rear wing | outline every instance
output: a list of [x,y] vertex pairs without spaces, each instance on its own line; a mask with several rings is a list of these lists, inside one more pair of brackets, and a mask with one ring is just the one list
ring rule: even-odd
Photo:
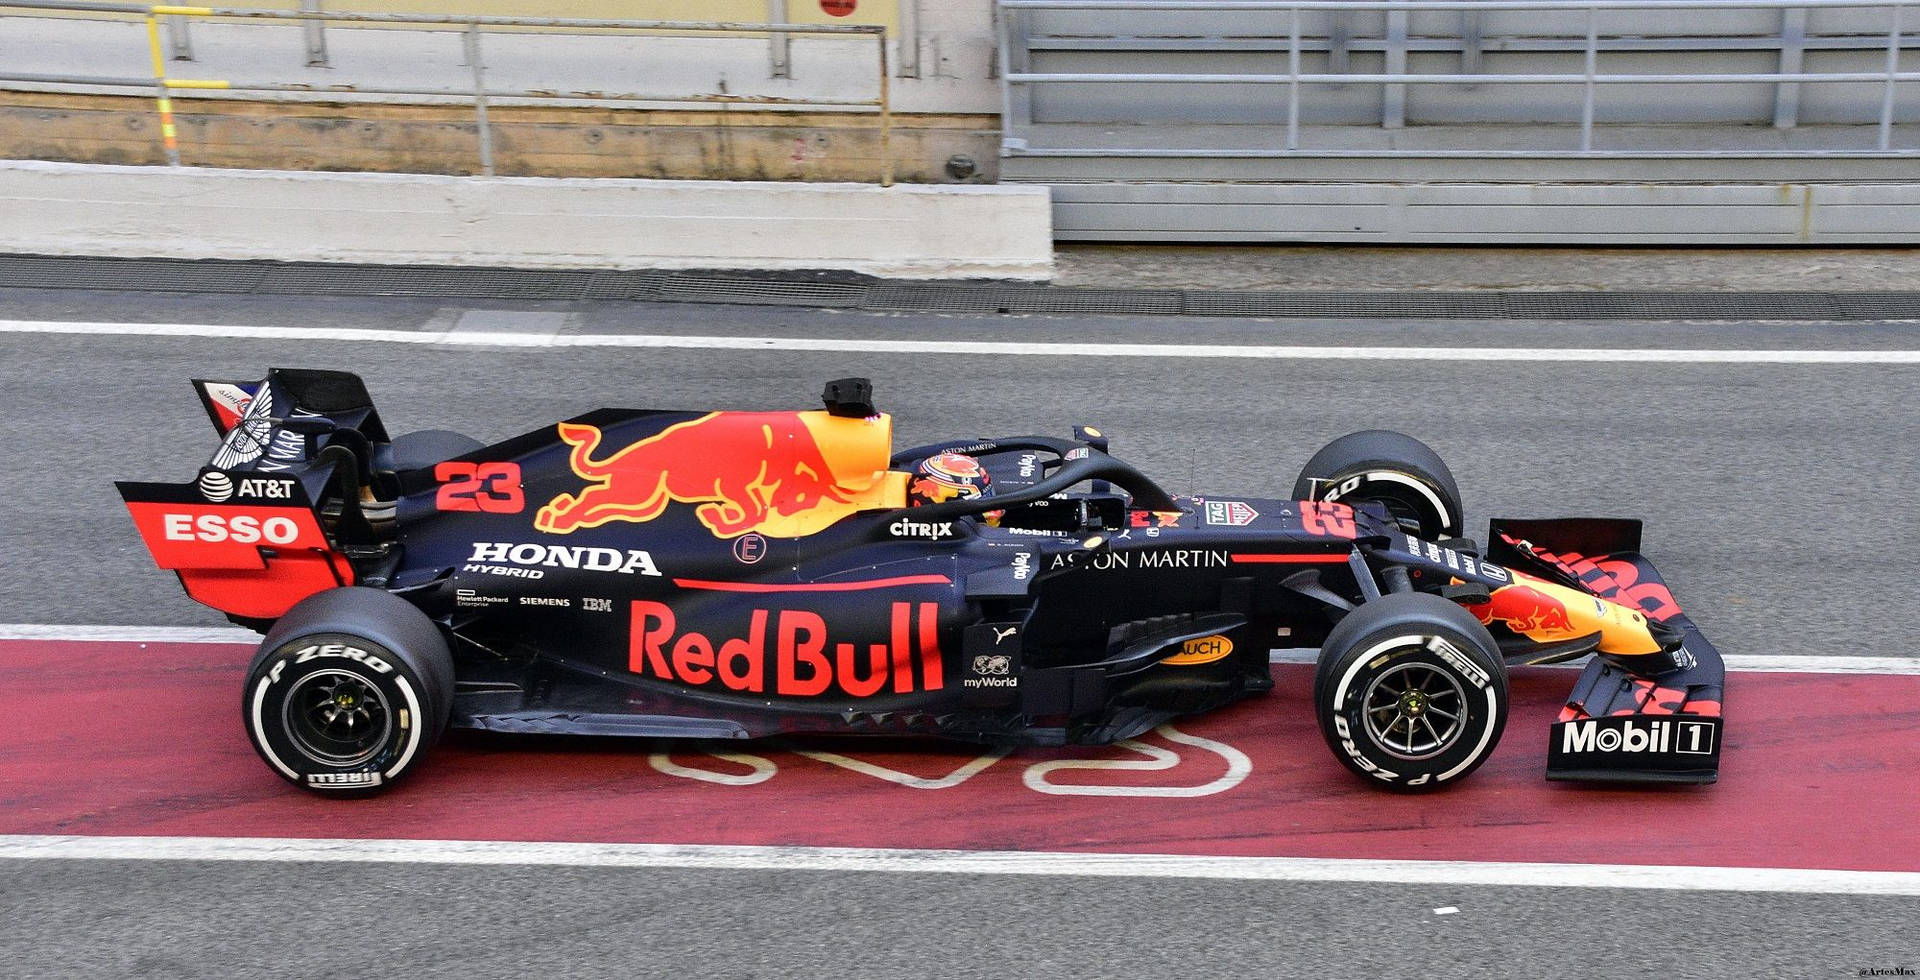
[[328,430],[350,430],[373,442],[385,442],[388,438],[361,379],[348,372],[285,369],[271,369],[267,378],[256,382],[193,380],[193,385],[222,441],[208,465],[218,469],[284,472],[304,462],[311,447],[303,439],[301,429],[318,430],[323,422]]
[[160,567],[177,572],[189,596],[240,621],[275,619],[300,600],[324,589],[353,584],[356,574],[343,549],[374,537],[358,497],[371,489],[371,443],[388,439],[359,377],[342,372],[277,369],[255,382],[196,380],[192,383],[222,440],[195,478],[185,483],[120,482],[116,484],[146,545]]

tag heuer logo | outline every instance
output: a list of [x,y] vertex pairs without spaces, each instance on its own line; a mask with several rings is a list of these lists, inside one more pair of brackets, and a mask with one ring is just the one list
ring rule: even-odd
[[1205,523],[1218,526],[1246,526],[1259,516],[1257,511],[1247,503],[1239,501],[1208,501],[1205,506]]

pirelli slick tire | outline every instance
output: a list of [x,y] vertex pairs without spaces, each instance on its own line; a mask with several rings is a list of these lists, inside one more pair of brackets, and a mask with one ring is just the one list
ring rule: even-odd
[[1380,786],[1402,792],[1432,791],[1463,779],[1484,762],[1498,744],[1508,713],[1508,675],[1494,639],[1470,613],[1451,601],[1424,592],[1386,595],[1351,612],[1330,632],[1319,658],[1314,687],[1315,708],[1324,737],[1336,757],[1355,773]]
[[392,441],[389,453],[390,469],[395,472],[427,467],[484,447],[481,441],[458,432],[443,430],[424,430],[401,435]]
[[366,795],[380,791],[417,767],[446,726],[452,703],[454,672],[446,640],[426,615],[402,599],[377,589],[350,587],[321,592],[295,605],[269,632],[249,666],[242,704],[244,723],[256,751],[273,771],[298,786],[325,795]]
[[1426,539],[1460,536],[1464,525],[1464,507],[1454,478],[1436,451],[1411,436],[1385,429],[1350,433],[1329,443],[1311,457],[1300,473],[1293,490],[1294,499],[1331,501],[1355,505],[1373,500],[1384,504],[1391,514]]

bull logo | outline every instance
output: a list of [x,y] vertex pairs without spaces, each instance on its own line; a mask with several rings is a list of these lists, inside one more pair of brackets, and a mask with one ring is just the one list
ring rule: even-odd
[[1527,633],[1568,631],[1571,627],[1567,610],[1562,603],[1528,586],[1518,585],[1503,593],[1500,614],[1516,632]]
[[[534,527],[558,535],[615,521],[650,522],[675,502],[697,504],[696,517],[717,536],[730,539],[753,531],[788,537],[812,533],[853,511],[861,484],[873,482],[872,470],[847,473],[856,479],[848,487],[828,461],[829,452],[856,460],[865,455],[859,433],[832,432],[848,444],[823,447],[806,413],[713,413],[679,424],[599,458],[602,431],[596,426],[560,423],[558,437],[571,447],[570,467],[589,484],[578,493],[557,495],[536,514]],[[883,428],[877,436],[883,448],[887,439]],[[885,449],[881,448],[879,468],[884,469]],[[820,426],[852,420],[829,419]]]
[[984,655],[975,657],[973,663],[973,672],[982,675],[1005,675],[1011,672],[1011,658],[1005,655]]
[[1552,642],[1579,637],[1594,630],[1590,628],[1576,628],[1566,604],[1554,596],[1526,584],[1513,584],[1494,591],[1490,602],[1469,608],[1484,625],[1498,620],[1505,623],[1513,632],[1538,642]]

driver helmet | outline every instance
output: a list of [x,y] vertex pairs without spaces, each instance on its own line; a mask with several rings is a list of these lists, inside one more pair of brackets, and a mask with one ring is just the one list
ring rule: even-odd
[[991,494],[990,481],[986,468],[974,457],[945,451],[922,460],[914,468],[908,484],[908,502],[912,506],[940,503],[960,499],[977,499]]

